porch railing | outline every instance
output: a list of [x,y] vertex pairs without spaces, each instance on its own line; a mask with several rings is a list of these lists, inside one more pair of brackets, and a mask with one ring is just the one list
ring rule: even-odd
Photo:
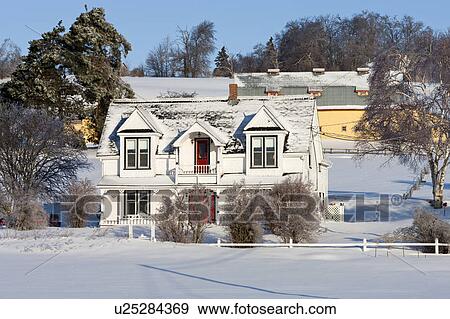
[[100,226],[106,226],[125,225],[150,225],[152,221],[151,217],[141,216],[132,217],[129,216],[120,218],[116,219],[110,220],[105,219],[100,221]]
[[194,165],[190,167],[179,167],[179,174],[182,175],[206,175],[210,174],[211,175],[216,174],[216,169],[215,167],[211,167],[211,165]]

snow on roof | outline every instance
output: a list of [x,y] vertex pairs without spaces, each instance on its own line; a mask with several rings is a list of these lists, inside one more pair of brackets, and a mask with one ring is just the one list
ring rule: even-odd
[[179,147],[182,140],[184,140],[190,133],[197,132],[202,129],[206,131],[207,133],[212,139],[215,145],[219,145],[224,146],[228,142],[229,138],[227,135],[218,129],[212,126],[207,122],[203,120],[196,119],[195,123],[188,129],[184,131],[182,135],[177,137],[172,144],[175,147]]
[[357,90],[369,90],[369,85],[368,81],[369,73],[359,73],[355,71],[327,71],[322,74],[315,74],[311,72],[281,72],[276,75],[265,73],[245,73],[235,74],[234,79],[236,84],[240,87],[255,87],[276,88],[278,89],[282,87],[310,87],[317,88],[331,86],[338,86],[336,87],[349,86],[356,87]]
[[165,99],[145,101],[133,100],[118,100],[110,105],[100,141],[97,156],[119,155],[119,139],[117,132],[120,127],[126,120],[126,116],[130,114],[138,107],[150,113],[161,121],[164,131],[160,141],[159,152],[164,153],[173,152],[173,142],[196,122],[204,121],[213,128],[217,134],[223,136],[228,140],[223,153],[243,152],[245,144],[244,128],[254,115],[263,105],[276,112],[286,125],[288,129],[288,135],[285,148],[289,152],[306,152],[309,146],[311,138],[311,128],[315,111],[315,102],[311,97],[303,95],[301,96],[267,97],[242,97],[237,105],[229,105],[227,99],[213,98]]
[[122,79],[129,84],[135,93],[137,98],[142,99],[154,99],[167,92],[168,91],[185,92],[189,93],[196,92],[201,97],[207,97],[216,96],[224,97],[228,96],[228,85],[233,82],[233,79],[227,78],[166,78],[144,77],[123,77]]

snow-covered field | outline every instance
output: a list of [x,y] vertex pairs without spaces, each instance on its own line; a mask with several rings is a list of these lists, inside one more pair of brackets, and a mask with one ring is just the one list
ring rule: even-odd
[[96,230],[64,231],[52,229],[42,239],[35,233],[30,233],[30,238],[14,239],[14,234],[10,234],[10,238],[2,239],[0,249],[1,258],[0,269],[0,298],[449,298],[450,267],[450,256],[419,255],[413,254],[403,257],[400,251],[388,256],[379,250],[376,258],[373,251],[363,253],[356,249],[304,249],[274,248],[237,249],[208,246],[179,245],[168,243],[152,243],[141,239],[127,240],[117,229],[105,232]]
[[141,77],[123,77],[124,81],[130,84],[138,99],[153,99],[169,91],[184,92],[189,93],[196,92],[199,97],[228,97],[228,85],[234,81],[228,78],[163,78]]
[[[149,228],[135,227],[135,239],[129,240],[126,227],[105,229],[61,229],[51,228],[37,231],[19,232],[0,229],[0,298],[285,298],[450,298],[450,255],[433,256],[411,251],[394,250],[387,256],[385,249],[371,250],[364,253],[358,248],[258,248],[250,249],[222,248],[206,245],[185,245],[169,243],[152,243],[147,239],[139,238],[140,234],[149,235]],[[330,194],[365,194],[368,204],[377,203],[380,193],[391,194],[401,194],[407,190],[415,175],[396,162],[380,167],[386,159],[379,156],[356,164],[349,156],[331,155],[327,157],[333,164],[330,173]],[[373,241],[396,228],[411,224],[414,209],[418,207],[430,207],[426,201],[430,196],[430,184],[426,183],[414,194],[414,198],[392,206],[391,222],[348,222],[344,223],[326,222],[322,224],[324,232],[317,241],[328,243],[361,242],[363,238]],[[89,151],[88,156],[96,168],[89,172],[80,172],[80,176],[89,178],[95,183],[98,179],[99,164],[94,158],[94,151]],[[212,244],[218,238],[227,239],[223,228],[215,226],[208,229],[206,241]],[[351,214],[354,204],[351,200],[346,203],[346,212]],[[278,241],[273,235],[265,235],[265,241]]]

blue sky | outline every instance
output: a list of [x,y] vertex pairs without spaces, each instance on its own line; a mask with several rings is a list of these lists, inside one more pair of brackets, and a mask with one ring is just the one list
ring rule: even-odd
[[69,26],[80,12],[84,11],[84,3],[90,8],[100,6],[106,9],[107,17],[132,44],[134,48],[125,61],[134,67],[144,61],[148,51],[152,48],[167,34],[175,38],[177,27],[190,27],[205,19],[215,22],[217,33],[217,47],[224,45],[232,52],[248,53],[257,42],[264,42],[272,35],[280,31],[288,21],[303,17],[330,14],[339,14],[343,16],[350,16],[363,10],[368,10],[380,13],[399,16],[410,15],[435,29],[443,31],[450,27],[449,13],[450,9],[450,0],[409,1],[403,0],[321,0],[317,1],[289,0],[254,1],[236,0],[209,1],[205,0],[168,0],[164,1],[140,0],[115,1],[41,0],[37,1],[7,0],[0,0],[1,15],[0,22],[0,39],[10,38],[18,44],[25,54],[28,41],[40,36],[25,26],[27,25],[40,33],[50,30],[59,20],[63,20],[64,25]]

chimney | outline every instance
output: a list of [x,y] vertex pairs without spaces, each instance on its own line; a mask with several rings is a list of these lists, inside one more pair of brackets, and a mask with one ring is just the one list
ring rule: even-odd
[[280,73],[280,69],[278,68],[272,68],[267,70],[267,74],[272,75],[278,75]]
[[229,85],[229,95],[228,100],[231,101],[236,101],[238,98],[238,85],[236,83],[232,83],[230,84]]
[[360,67],[356,69],[356,70],[358,74],[358,75],[362,75],[367,74],[369,73],[370,69],[369,67]]
[[312,71],[314,75],[320,75],[325,73],[325,68],[313,68]]

